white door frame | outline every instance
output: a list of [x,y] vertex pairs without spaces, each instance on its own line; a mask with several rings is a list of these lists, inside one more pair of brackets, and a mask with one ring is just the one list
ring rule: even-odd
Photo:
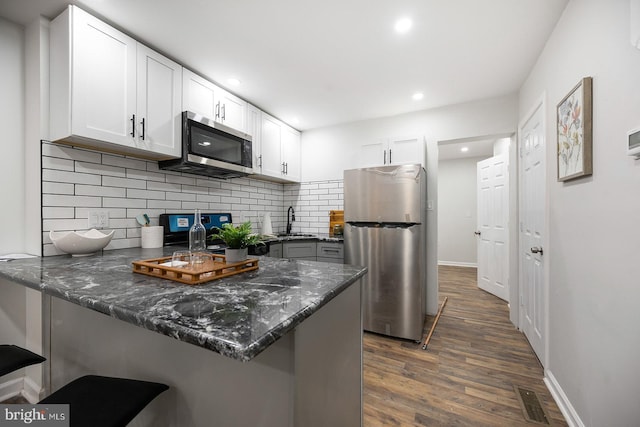
[[[522,314],[520,308],[520,294],[522,293],[523,279],[521,267],[520,229],[520,213],[522,208],[524,191],[523,192],[522,167],[522,159],[519,154],[521,149],[523,129],[528,121],[539,108],[542,113],[543,134],[545,138],[545,164],[544,168],[545,174],[544,182],[545,192],[543,212],[544,218],[544,226],[543,247],[548,259],[549,249],[549,220],[547,166],[548,157],[546,154],[551,144],[548,139],[547,124],[546,93],[544,91],[534,104],[521,119],[518,126],[518,141],[516,155],[518,166],[518,190],[517,194],[518,218],[516,228],[517,244],[513,245],[517,262],[514,263],[517,270],[518,285],[510,288],[512,299],[510,318],[512,322],[521,330],[523,325]],[[548,359],[549,348],[548,344],[549,332],[549,265],[546,261],[543,265],[543,294],[542,298],[544,305],[543,316],[544,320],[543,333],[544,350],[542,355],[538,355],[541,363],[544,368]]]

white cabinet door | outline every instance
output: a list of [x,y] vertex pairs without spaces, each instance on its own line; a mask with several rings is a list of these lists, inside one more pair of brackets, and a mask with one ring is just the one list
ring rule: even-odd
[[424,139],[421,135],[420,137],[397,138],[387,138],[375,140],[361,145],[359,155],[359,167],[366,167],[388,165],[412,164],[416,163],[425,164],[424,152],[425,154]]
[[378,140],[361,144],[359,155],[359,167],[365,167],[378,166],[386,164],[386,152],[388,145],[388,139],[378,139]]
[[143,45],[138,44],[137,79],[137,101],[136,146],[146,150],[177,157],[181,156],[181,124],[180,117],[182,100],[181,93],[182,82],[181,77],[182,67],[174,62]]
[[[71,57],[72,68],[66,78],[70,77],[71,109],[70,117],[65,119],[72,125],[66,132],[88,138],[126,146],[133,146],[133,118],[136,107],[136,54],[137,42],[133,39],[77,8],[72,8],[67,16],[70,27],[65,28],[67,41],[71,36],[71,52],[66,51]],[[53,51],[50,55],[54,56],[58,53]]]
[[185,68],[183,70],[183,109],[189,111],[199,114],[205,117],[241,131],[245,132],[247,124],[247,103],[243,100],[239,98],[189,70]]
[[216,102],[218,110],[218,115],[216,120],[232,128],[245,132],[246,128],[247,103],[243,100],[232,94],[222,89],[218,89],[217,93]]
[[282,131],[282,160],[284,164],[284,171],[283,178],[290,181],[296,182],[300,182],[301,178],[301,151],[300,147],[301,143],[300,132],[283,124]]
[[265,113],[262,113],[261,126],[261,144],[262,164],[261,173],[266,176],[281,178],[283,174],[283,167],[281,159],[282,122]]
[[247,128],[246,133],[252,136],[252,157],[253,169],[255,174],[262,174],[262,168],[261,123],[262,112],[258,108],[248,103],[247,110]]
[[164,159],[181,156],[177,129],[181,107],[181,96],[180,69],[178,65],[76,7],[70,5],[63,13],[50,23],[50,135],[52,140],[70,143],[97,149],[156,159]]
[[217,87],[212,83],[187,69],[183,67],[183,87],[182,85],[183,95],[182,102],[183,106],[182,110],[190,111],[215,121],[216,111],[216,105],[215,92]]
[[425,150],[424,143],[424,139],[421,135],[420,137],[396,138],[392,138],[389,140],[387,160],[387,164],[412,164],[419,163],[424,165],[425,160],[424,155]]

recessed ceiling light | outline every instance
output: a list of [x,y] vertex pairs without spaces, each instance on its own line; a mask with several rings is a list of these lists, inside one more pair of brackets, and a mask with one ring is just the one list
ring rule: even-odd
[[396,32],[401,33],[405,33],[409,31],[411,29],[412,25],[412,20],[408,18],[402,18],[397,20],[394,27]]
[[469,148],[467,147],[463,147],[459,150],[462,152],[468,152],[469,150]]
[[229,85],[233,86],[237,86],[241,83],[239,79],[235,78],[229,78],[227,81]]
[[417,92],[412,95],[412,99],[417,100],[415,101],[420,100],[424,98],[424,94],[420,92]]

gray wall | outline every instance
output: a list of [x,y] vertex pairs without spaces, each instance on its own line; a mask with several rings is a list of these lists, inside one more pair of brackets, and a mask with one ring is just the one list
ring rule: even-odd
[[438,264],[477,267],[477,237],[473,234],[477,229],[477,163],[487,157],[475,157],[440,161],[438,167]]
[[[629,0],[573,0],[569,4],[520,93],[519,107],[522,118],[542,95],[546,94],[547,245],[544,255],[547,265],[548,289],[548,361],[546,369],[549,382],[563,400],[573,424],[591,426],[636,426],[640,417],[640,371],[637,366],[640,355],[640,326],[638,311],[640,296],[638,261],[640,253],[640,162],[626,156],[626,131],[640,126],[640,52],[629,43]],[[558,102],[585,76],[593,76],[593,176],[568,183],[556,182],[556,150],[555,109]]]

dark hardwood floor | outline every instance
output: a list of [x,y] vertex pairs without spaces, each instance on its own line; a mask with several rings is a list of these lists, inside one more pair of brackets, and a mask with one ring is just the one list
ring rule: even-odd
[[[498,298],[477,288],[475,268],[441,266],[439,270],[440,304],[446,295],[448,300],[427,350],[422,350],[422,345],[365,332],[364,341],[364,426],[530,426],[535,424],[525,419],[513,385],[535,391],[553,426],[567,426],[566,422],[543,382],[543,370],[526,339],[509,321],[507,304]],[[429,316],[425,324],[425,337],[431,327],[435,316]]]

